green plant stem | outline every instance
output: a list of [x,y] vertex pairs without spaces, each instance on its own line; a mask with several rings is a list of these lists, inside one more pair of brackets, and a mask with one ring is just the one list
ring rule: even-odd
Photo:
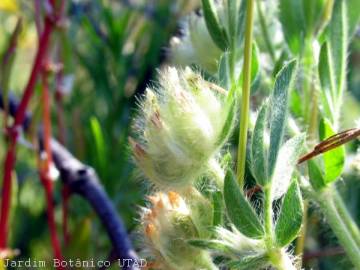
[[257,8],[261,30],[264,41],[270,55],[272,62],[275,63],[276,61],[275,51],[274,50],[270,37],[266,23],[264,14],[263,14],[260,2],[260,0],[257,0]]
[[246,153],[247,137],[249,117],[250,101],[251,68],[252,49],[253,31],[253,18],[254,0],[248,0],[246,12],[245,38],[244,53],[243,76],[243,85],[241,103],[240,128],[239,143],[238,147],[237,164],[237,176],[240,187],[243,188],[244,184],[245,169],[246,157]]
[[272,204],[271,185],[272,184],[268,184],[268,185],[264,187],[264,224],[265,228],[266,242],[267,242],[272,244],[273,236],[273,228],[272,211],[273,213]]
[[297,270],[297,269],[293,264],[290,258],[284,249],[276,248],[267,253],[270,259],[271,264],[278,270]]
[[299,236],[296,241],[295,254],[301,258],[303,257],[299,256],[302,254],[305,246],[306,235],[307,231],[308,212],[308,201],[306,198],[303,202],[304,210],[303,214],[302,225],[301,230]]
[[271,183],[263,188],[264,194],[264,215],[265,237],[265,245],[267,250],[267,254],[272,265],[278,270],[296,270],[295,266],[293,265],[291,260],[284,249],[279,248],[276,244],[275,238],[273,232],[273,217],[272,198]]
[[348,229],[352,237],[356,243],[359,248],[360,248],[360,233],[359,229],[357,225],[351,216],[346,207],[343,200],[335,187],[333,190],[333,196],[332,198],[339,215],[341,218],[343,222]]
[[[305,100],[311,101],[311,115],[307,116],[308,109],[306,107],[305,114],[305,119],[308,119],[309,126],[308,131],[310,141],[315,141],[317,136],[318,118],[318,95],[316,90],[313,86],[313,76],[312,78],[313,70],[313,60],[314,60],[311,41],[310,43],[309,39],[306,44],[306,50],[304,67],[305,76],[304,81],[304,85]],[[307,229],[308,201],[304,199],[304,211],[302,223],[303,225],[300,232],[299,236],[296,241],[295,254],[302,258],[300,255],[302,254],[304,249]]]
[[326,219],[334,233],[337,237],[340,243],[343,247],[348,256],[349,259],[357,269],[360,269],[360,250],[338,212],[334,202],[331,198],[334,196],[332,189],[328,188],[318,192],[305,188],[304,190],[307,195],[313,200],[317,202]]

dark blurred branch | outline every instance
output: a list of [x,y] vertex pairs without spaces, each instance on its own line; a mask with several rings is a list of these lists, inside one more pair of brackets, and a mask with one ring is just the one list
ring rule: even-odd
[[[53,160],[56,167],[59,171],[61,180],[70,187],[71,191],[79,195],[89,202],[99,217],[103,224],[112,243],[113,247],[116,252],[118,260],[131,260],[128,267],[124,267],[124,269],[138,269],[131,262],[137,261],[137,256],[133,248],[125,227],[114,206],[101,185],[95,172],[92,168],[82,163],[78,160],[66,149],[54,139],[51,140],[51,149],[53,156]],[[15,115],[18,107],[18,103],[13,95],[9,95],[9,113],[13,116]],[[22,125],[25,131],[29,128],[29,124],[31,120],[31,116],[28,112]],[[3,101],[1,91],[0,94],[0,108],[3,109]]]
[[305,253],[303,259],[304,261],[308,261],[314,259],[324,257],[329,257],[334,256],[341,255],[345,254],[344,249],[340,247],[333,247],[322,250],[314,251],[313,251]]

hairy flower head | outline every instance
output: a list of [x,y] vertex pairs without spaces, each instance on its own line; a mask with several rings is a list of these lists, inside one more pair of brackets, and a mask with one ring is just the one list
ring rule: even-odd
[[206,170],[207,165],[223,144],[230,130],[228,118],[230,112],[233,107],[226,102],[226,92],[213,84],[204,80],[200,75],[193,72],[188,68],[180,71],[170,67],[161,72],[159,78],[159,87],[155,90],[148,88],[144,98],[141,103],[141,112],[135,122],[135,134],[139,141],[130,140],[136,162],[148,178],[160,188],[180,190],[189,186]]
[[212,263],[208,252],[202,250],[191,246],[187,241],[190,239],[199,237],[199,231],[193,219],[191,207],[189,207],[184,199],[177,192],[168,192],[167,194],[159,192],[154,195],[149,197],[152,206],[143,210],[142,221],[142,228],[148,247],[150,255],[155,261],[156,269],[162,269],[166,270],[177,269],[187,270],[206,269],[215,269]]

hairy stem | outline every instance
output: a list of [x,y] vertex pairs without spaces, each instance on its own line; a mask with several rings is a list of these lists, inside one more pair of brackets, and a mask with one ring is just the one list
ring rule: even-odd
[[265,228],[266,240],[269,244],[272,244],[273,238],[273,219],[272,212],[273,214],[272,203],[271,184],[268,184],[268,185],[264,187],[264,224]]
[[296,255],[300,257],[302,260],[302,256],[299,256],[303,254],[305,245],[307,229],[308,215],[308,205],[309,203],[307,199],[304,199],[303,204],[304,208],[302,222],[302,226],[300,231],[299,236],[296,241],[295,254]]
[[317,202],[334,233],[337,237],[340,243],[343,247],[348,256],[349,259],[357,269],[360,269],[360,250],[348,229],[344,223],[336,208],[334,201],[331,199],[334,195],[332,190],[328,188],[320,192],[316,192],[307,188],[303,189],[307,195],[313,200]]
[[344,224],[348,229],[352,237],[356,243],[359,248],[360,248],[360,233],[359,229],[357,225],[351,216],[346,207],[343,200],[337,190],[334,187],[333,192],[333,196],[332,198],[335,206],[338,212],[338,213]]
[[243,85],[241,102],[240,129],[237,160],[237,176],[241,189],[244,185],[245,168],[246,158],[246,154],[247,136],[249,120],[250,98],[251,72],[252,45],[253,35],[253,18],[254,0],[249,0],[247,4],[246,14],[245,37],[244,53],[243,76]]
[[264,215],[265,237],[265,243],[269,260],[274,267],[278,270],[296,270],[296,268],[293,264],[289,256],[284,249],[277,247],[275,241],[273,231],[273,214],[272,201],[271,184],[264,187]]

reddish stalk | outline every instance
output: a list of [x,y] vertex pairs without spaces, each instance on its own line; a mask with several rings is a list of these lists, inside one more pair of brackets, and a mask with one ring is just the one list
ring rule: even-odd
[[[48,82],[48,70],[45,68],[43,72],[42,81],[42,98],[41,96],[43,107],[43,121],[44,135],[43,137],[44,151],[46,155],[43,164],[40,163],[40,178],[43,185],[46,193],[47,205],[47,213],[48,223],[54,255],[55,259],[62,260],[62,256],[61,252],[60,243],[57,234],[54,211],[53,196],[53,183],[50,174],[50,166],[52,162],[52,155],[50,143],[51,137],[51,130],[50,107],[50,102]],[[61,266],[57,269],[63,269]]]
[[9,218],[11,195],[11,174],[15,164],[16,156],[16,145],[21,127],[22,123],[24,119],[27,107],[33,94],[35,85],[39,74],[41,71],[43,63],[49,44],[51,34],[54,29],[54,21],[49,17],[45,17],[45,25],[39,41],[39,45],[32,70],[17,112],[15,116],[14,124],[8,131],[8,135],[10,139],[7,152],[5,157],[4,168],[3,183],[1,203],[0,228],[0,249],[5,249],[7,245]]

